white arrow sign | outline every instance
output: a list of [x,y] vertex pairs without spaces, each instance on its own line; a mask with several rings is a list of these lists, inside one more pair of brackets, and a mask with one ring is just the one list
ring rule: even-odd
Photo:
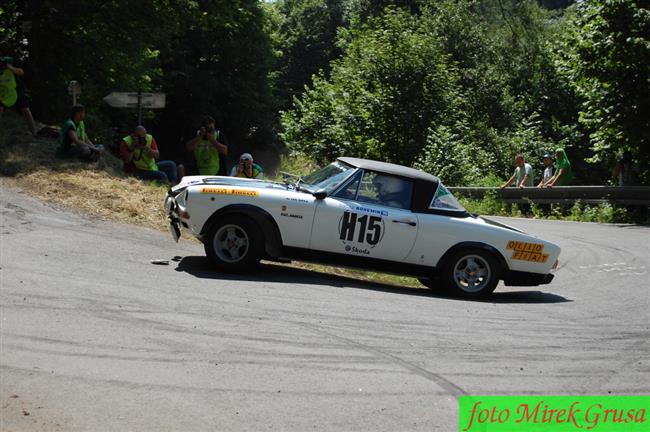
[[[116,108],[138,108],[138,92],[113,92],[102,99],[109,105]],[[163,108],[165,107],[166,98],[164,93],[140,93],[141,107],[150,109]]]

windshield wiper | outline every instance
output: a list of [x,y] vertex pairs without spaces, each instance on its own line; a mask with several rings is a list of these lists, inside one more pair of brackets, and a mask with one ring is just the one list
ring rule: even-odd
[[[294,189],[298,190],[302,189],[300,187],[300,183],[303,182],[303,178],[301,176],[286,172],[280,171],[279,173],[283,176],[283,180],[286,186],[293,186]],[[288,181],[287,177],[297,178],[296,183],[292,184]]]

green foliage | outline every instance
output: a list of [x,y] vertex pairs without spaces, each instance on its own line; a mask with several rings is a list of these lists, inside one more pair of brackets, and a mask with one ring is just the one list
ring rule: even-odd
[[5,0],[0,7],[0,55],[4,56],[8,53],[18,56],[22,54],[20,48],[20,33],[19,20],[18,5],[15,0]]
[[369,23],[347,35],[350,41],[344,48],[345,55],[342,59],[334,62],[330,78],[316,77],[312,88],[306,91],[302,99],[295,102],[295,109],[283,115],[284,139],[292,149],[313,155],[321,162],[342,154],[359,156],[409,164],[426,144],[428,131],[432,124],[447,122],[454,119],[448,108],[459,98],[454,68],[447,62],[438,37],[415,17],[403,11],[390,9],[381,18],[373,19]]
[[383,15],[339,32],[339,43],[343,49],[342,59],[333,62],[330,77],[319,76],[301,98],[296,100],[294,109],[282,115],[283,138],[291,150],[313,155],[321,161],[343,154],[380,159],[411,165],[438,175],[448,184],[477,184],[487,177],[504,176],[511,174],[513,154],[522,152],[536,162],[544,151],[575,137],[574,130],[566,126],[572,117],[555,108],[574,99],[567,97],[567,86],[561,85],[552,61],[552,51],[545,43],[556,33],[546,14],[532,2],[458,1],[446,0],[402,9],[386,8]]
[[107,125],[102,133],[109,142],[122,136],[134,126],[137,118],[135,110],[113,109],[102,103],[102,98],[112,91],[161,91],[167,94],[166,110],[145,113],[146,125],[154,132],[159,144],[173,154],[172,147],[185,140],[204,114],[214,115],[236,149],[263,148],[272,144],[271,132],[275,119],[268,78],[273,60],[273,53],[266,26],[267,20],[262,4],[256,0],[219,1],[207,0],[172,2],[165,0],[150,0],[137,2],[74,0],[63,2],[51,0],[30,0],[23,4],[25,18],[33,22],[28,44],[25,81],[30,90],[33,110],[38,119],[51,123],[59,123],[66,117],[71,100],[66,90],[69,80],[78,80],[82,86],[81,103],[86,105],[91,116],[89,130],[95,136],[98,126]]
[[71,99],[65,90],[70,79],[80,81],[84,90],[79,100],[89,107],[89,130],[107,145],[135,126],[135,111],[109,108],[100,100],[111,91],[161,91],[167,94],[166,110],[145,112],[146,125],[154,133],[165,155],[181,156],[182,145],[192,134],[203,114],[212,114],[229,139],[233,155],[246,149],[268,155],[279,151],[278,136],[290,154],[302,153],[323,163],[341,155],[359,156],[411,165],[438,175],[449,185],[495,184],[512,174],[514,154],[522,152],[539,171],[540,154],[559,145],[568,149],[577,183],[606,183],[614,161],[624,150],[630,150],[645,182],[650,181],[650,102],[650,13],[642,0],[584,0],[566,8],[572,0],[279,0],[268,2],[256,0],[145,0],[137,2],[83,0],[6,0],[0,7],[0,53],[23,59],[34,113],[39,120],[57,124],[66,116]]
[[650,89],[649,81],[650,65],[650,12],[646,1],[628,0],[586,0],[577,3],[571,11],[560,48],[558,63],[566,79],[583,100],[578,119],[589,134],[594,153],[592,162],[605,161],[611,164],[625,150],[629,150],[642,170],[642,178],[646,181],[650,180]]
[[271,40],[267,32],[269,24],[263,7],[258,0],[216,1],[200,0],[185,4],[173,3],[173,15],[176,19],[172,37],[168,37],[166,45],[160,45],[160,62],[164,72],[161,82],[162,89],[168,93],[168,107],[161,116],[159,124],[166,135],[188,139],[199,124],[203,115],[210,114],[217,120],[217,125],[228,137],[232,148],[240,151],[271,146],[274,118],[272,98],[268,80],[273,59]]
[[616,223],[639,223],[646,224],[650,222],[647,212],[636,210],[632,212],[623,207],[614,206],[606,202],[595,205],[587,205],[578,200],[570,208],[562,205],[540,206],[531,202],[526,206],[521,206],[514,204],[510,205],[498,200],[495,193],[487,192],[482,200],[477,200],[460,197],[459,200],[466,209],[474,214],[516,217],[529,217],[543,219],[567,220],[581,222]]
[[280,159],[280,165],[278,169],[278,175],[276,175],[277,179],[281,181],[282,176],[279,171],[300,176],[304,176],[314,171],[320,167],[313,159],[303,154],[297,153],[298,154],[282,155]]
[[340,56],[340,50],[336,44],[336,39],[338,28],[344,25],[343,0],[280,0],[269,4],[267,8],[273,22],[271,29],[277,57],[277,66],[273,77],[278,106],[283,109],[289,107],[293,98],[304,90],[305,86],[312,84],[312,75],[322,72],[328,74],[330,61]]

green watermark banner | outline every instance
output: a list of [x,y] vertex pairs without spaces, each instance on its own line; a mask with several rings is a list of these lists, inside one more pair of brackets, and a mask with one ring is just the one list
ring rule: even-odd
[[459,401],[459,432],[576,432],[580,431],[597,432],[650,432],[650,396],[460,396]]

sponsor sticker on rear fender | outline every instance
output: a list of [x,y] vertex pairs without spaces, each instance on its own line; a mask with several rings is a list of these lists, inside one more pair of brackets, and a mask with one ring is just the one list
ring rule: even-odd
[[539,243],[531,243],[519,241],[508,241],[506,248],[508,250],[513,250],[512,259],[540,263],[546,263],[548,259],[549,255],[544,253],[544,245]]

